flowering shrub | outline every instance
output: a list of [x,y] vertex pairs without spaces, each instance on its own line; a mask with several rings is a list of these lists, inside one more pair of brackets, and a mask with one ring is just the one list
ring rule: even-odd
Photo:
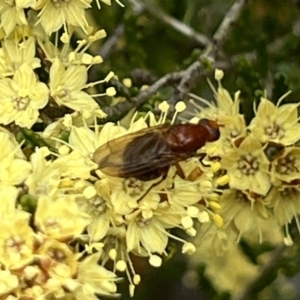
[[[210,239],[212,255],[226,249],[227,245],[250,235],[263,243],[265,226],[272,223],[277,231],[283,226],[285,230],[284,243],[289,246],[293,242],[287,226],[295,219],[299,229],[299,185],[300,151],[297,143],[300,139],[298,104],[282,104],[285,94],[275,106],[265,95],[255,109],[255,116],[248,126],[240,109],[240,93],[235,92],[233,99],[221,83],[224,73],[216,68],[215,77],[218,83],[214,101],[209,102],[194,95],[189,95],[197,111],[183,122],[197,123],[205,117],[218,123],[221,137],[213,142],[208,142],[196,154],[169,167],[155,178],[144,180],[118,174],[112,176],[100,168],[95,159],[97,149],[115,139],[127,138],[138,132],[145,132],[182,122],[178,115],[187,109],[184,101],[177,101],[173,111],[167,101],[160,101],[155,110],[142,114],[129,114],[120,122],[106,122],[107,115],[95,98],[101,96],[110,97],[115,104],[123,101],[111,82],[118,79],[113,72],[108,72],[104,79],[89,82],[89,72],[92,66],[97,67],[102,61],[101,56],[88,54],[87,50],[93,43],[107,36],[104,30],[96,30],[89,24],[87,11],[92,1],[71,0],[67,2],[42,0],[38,1],[7,3],[0,4],[1,23],[0,74],[0,137],[2,149],[0,159],[1,230],[0,237],[0,299],[95,299],[99,296],[117,296],[120,277],[127,277],[131,297],[141,279],[135,268],[133,257],[146,257],[152,267],[160,267],[169,253],[168,245],[171,239],[180,243],[182,253],[190,255],[197,252],[199,238],[204,245]],[[93,89],[97,85],[102,85],[104,92],[99,94]],[[142,94],[152,89],[144,86],[137,90]],[[185,238],[179,236],[175,228],[186,232]],[[128,78],[123,82],[126,89],[132,86]],[[112,157],[121,163],[124,157]],[[111,6],[110,0],[101,2]],[[179,167],[185,176],[179,176]]]

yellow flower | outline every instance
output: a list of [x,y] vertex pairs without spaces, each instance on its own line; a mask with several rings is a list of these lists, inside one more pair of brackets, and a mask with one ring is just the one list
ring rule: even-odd
[[235,147],[222,158],[222,167],[227,170],[229,177],[229,183],[230,187],[244,191],[248,190],[255,193],[263,195],[267,194],[271,186],[270,178],[268,171],[269,162],[263,151],[263,148],[261,144],[253,135],[248,135],[241,143],[239,147]]
[[66,70],[62,62],[62,61],[57,58],[52,65],[50,71],[50,81],[49,85],[50,89],[50,93],[54,100],[59,106],[63,105],[68,107],[76,111],[93,113],[94,111],[99,110],[99,107],[92,97],[81,89],[86,88],[87,76],[87,67],[80,65],[76,66],[71,64]]
[[1,161],[0,159],[0,181],[2,184],[11,185],[16,185],[21,183],[26,179],[29,174],[31,170],[31,166],[30,165],[27,161],[21,159],[17,159],[9,158],[9,156],[6,160],[2,159]]
[[96,295],[116,296],[116,275],[98,264],[100,253],[93,254],[86,257],[81,261],[77,261],[76,256],[70,253],[57,244],[52,245],[49,252],[54,254],[56,253],[67,260],[63,261],[57,260],[57,262],[52,265],[48,263],[51,267],[48,271],[50,278],[43,288],[50,290],[54,295],[58,295],[66,297],[66,299],[82,299],[93,300],[97,299]]
[[101,253],[97,253],[89,256],[84,259],[79,263],[78,270],[77,281],[83,286],[78,290],[74,290],[75,297],[77,293],[84,293],[85,289],[84,287],[86,286],[92,291],[96,294],[107,296],[116,296],[116,286],[115,282],[117,278],[115,274],[107,270],[103,267],[98,264],[100,257]]
[[235,115],[233,116],[221,116],[218,121],[220,124],[220,138],[216,142],[211,145],[208,144],[206,147],[208,155],[213,156],[222,156],[220,157],[226,156],[226,152],[230,151],[230,149],[235,142],[240,138],[246,137],[247,133],[246,123],[243,115]]
[[[69,142],[72,147],[74,147],[80,151],[84,156],[92,158],[91,152],[92,153],[101,145],[101,141],[99,141],[99,136],[95,132],[88,128],[84,127],[75,127],[75,126],[71,128],[71,129],[69,137]],[[108,123],[104,125],[102,130],[107,127],[109,123]]]
[[22,159],[26,159],[25,156],[16,140],[14,135],[5,129],[1,127],[0,128],[0,152],[1,154],[0,159],[5,159],[10,156],[16,158]]
[[299,104],[286,104],[279,106],[282,99],[284,99],[284,95],[278,102],[277,107],[269,100],[265,98],[262,98],[257,110],[255,118],[250,122],[249,128],[253,134],[263,143],[269,142],[273,142],[278,144],[282,144],[286,146],[291,145],[297,142],[300,138],[300,125],[298,122],[298,110]]
[[237,240],[239,241],[242,235],[243,235],[247,232],[257,233],[259,237],[259,241],[262,242],[263,237],[262,236],[261,224],[270,217],[266,205],[266,201],[259,196],[251,194],[247,192],[234,189],[228,189],[230,190],[225,190],[223,194],[220,199],[221,208],[221,212],[220,212],[223,217],[225,222],[225,226],[233,226],[232,230],[237,230],[239,233]]
[[15,291],[15,294],[22,298],[39,299],[66,299],[89,299],[94,300],[98,294],[114,296],[116,292],[116,275],[102,267],[98,263],[101,252],[91,255],[77,252],[77,248],[73,248],[65,242],[60,242],[50,238],[40,238],[36,243],[35,260],[17,273],[20,282],[18,287]]
[[16,203],[17,197],[19,192],[17,188],[13,186],[9,186],[0,184],[1,205],[0,208],[0,220],[5,220],[14,222],[13,221],[16,219],[22,219],[28,221],[30,217],[30,214],[20,209],[16,209]]
[[57,191],[60,184],[61,179],[60,177],[61,173],[59,168],[53,166],[52,161],[45,159],[45,156],[49,155],[49,151],[44,148],[38,148],[36,152],[32,154],[30,158],[32,167],[32,173],[28,177],[25,182],[25,183],[28,188],[31,195],[37,197],[47,195],[51,197],[54,196]]
[[[209,118],[216,119],[222,123],[222,117],[232,117],[241,116],[239,112],[240,100],[239,101],[240,91],[238,91],[234,94],[234,98],[231,97],[229,92],[224,88],[222,86],[221,81],[223,76],[219,76],[220,70],[217,69],[215,72],[215,77],[218,83],[218,87],[216,91],[212,84],[211,87],[214,93],[216,101],[216,103],[214,106],[213,101],[208,101],[202,98],[195,95],[191,96],[201,103],[199,105],[192,100],[192,102],[199,110],[195,117],[201,118],[206,117],[204,118]],[[203,108],[203,104],[205,104],[206,108]]]
[[300,230],[299,223],[298,215],[300,214],[300,203],[299,199],[300,195],[300,190],[298,186],[282,186],[280,187],[273,187],[268,195],[265,200],[269,204],[267,205],[273,209],[274,216],[279,225],[282,226],[289,224],[294,217],[296,219],[296,223],[298,227],[298,230]]
[[135,218],[130,217],[131,220],[128,222],[128,226],[126,234],[126,238],[128,251],[136,250],[138,254],[143,254],[143,248],[149,254],[157,252],[157,253],[162,254],[165,250],[168,240],[168,236],[164,224],[160,221],[154,216],[149,219],[144,219],[141,215],[137,214]]
[[76,178],[86,179],[86,180],[90,178],[90,174],[91,170],[95,169],[95,164],[88,158],[83,157],[79,151],[75,150],[71,152],[64,155],[62,155],[55,160],[53,162],[53,168],[59,169],[62,177],[73,178],[76,176]]
[[[107,180],[103,179],[104,180],[99,180],[93,185],[86,182],[81,184],[81,187],[76,189],[77,194],[76,201],[81,211],[87,213],[90,217],[90,221],[87,228],[87,232],[91,243],[97,242],[101,240],[107,233],[110,227],[111,223],[114,223],[114,214],[108,193],[109,189],[107,185]],[[82,196],[78,195],[82,192]]]
[[71,276],[75,276],[77,271],[78,265],[78,260],[82,254],[74,252],[74,250],[68,244],[64,242],[60,242],[54,239],[49,238],[45,238],[42,242],[40,246],[36,251],[36,253],[39,257],[41,261],[41,265],[44,265],[46,271],[50,272],[52,267],[55,267],[56,265],[63,264],[68,266]]
[[47,35],[49,35],[53,32],[57,31],[63,26],[65,32],[68,32],[68,26],[79,26],[84,31],[86,31],[88,27],[88,23],[86,19],[86,14],[85,10],[90,7],[91,0],[78,0],[64,1],[38,0],[36,6],[33,8],[36,10],[40,10],[38,17],[39,17],[38,23],[41,23]]
[[300,171],[300,147],[287,147],[271,162],[271,178],[273,185],[278,186],[282,184],[282,182],[289,183],[294,180],[300,179],[299,171]]
[[26,8],[33,7],[35,4],[35,0],[25,0],[7,1],[1,0],[0,2],[0,6],[1,22],[0,27],[4,29],[6,35],[8,36],[12,31],[15,27],[17,25],[26,25],[27,23],[26,17],[24,9]]
[[30,263],[34,258],[33,254],[34,248],[34,233],[31,227],[28,225],[27,220],[15,218],[13,219],[2,220],[0,223],[1,228],[0,239],[0,263],[8,269],[18,269]]
[[1,107],[0,122],[6,125],[14,121],[18,126],[30,128],[37,120],[39,115],[38,110],[44,107],[48,101],[48,87],[43,83],[38,81],[32,69],[27,64],[23,64],[16,72],[13,77],[13,79],[7,78],[0,79],[0,101]]
[[106,236],[110,227],[111,223],[112,220],[111,215],[113,215],[113,211],[106,206],[106,202],[99,197],[93,200],[95,201],[93,202],[89,201],[90,203],[90,208],[94,208],[92,212],[90,211],[89,215],[91,215],[92,219],[90,223],[87,228],[88,235],[91,241],[91,242],[95,242],[100,241]]
[[16,211],[15,204],[18,194],[18,190],[16,187],[12,186],[2,185],[1,183],[0,188],[1,200],[0,215],[0,219],[11,217],[14,217]]
[[240,92],[238,91],[234,94],[234,98],[232,98],[227,90],[222,87],[221,82],[222,81],[218,81],[219,86],[218,87],[217,91],[215,93],[215,98],[216,98],[218,114],[221,116],[223,115],[228,116],[235,116],[239,115],[239,111],[240,99],[239,101]]
[[57,45],[46,34],[41,26],[38,26],[39,31],[38,34],[36,32],[38,27],[34,26],[35,34],[39,36],[37,40],[39,46],[42,50],[46,60],[50,61],[52,63],[58,58],[63,62],[64,66],[75,65],[85,65],[89,67],[92,65],[99,64],[103,62],[103,60],[100,55],[92,55],[87,52],[87,48],[91,47],[91,45],[99,40],[106,37],[106,33],[103,29],[91,32],[91,28],[89,28],[89,32],[81,34],[82,40],[76,40],[76,48],[73,47],[74,38],[71,33],[69,34],[65,32],[60,35],[61,47],[58,48]]
[[[95,170],[87,183],[83,180],[72,185],[66,190],[70,196],[74,193],[77,203],[82,211],[90,215],[90,223],[87,227],[87,238],[89,243],[86,247],[87,251],[97,251],[102,244],[104,245],[102,257],[103,263],[112,259],[118,270],[124,272],[129,265],[133,274],[129,274],[130,288],[132,294],[135,285],[139,283],[138,276],[134,271],[129,253],[149,257],[149,262],[154,266],[159,266],[163,259],[156,254],[164,255],[167,251],[167,245],[170,238],[182,242],[182,251],[189,254],[195,251],[195,247],[190,243],[169,232],[172,227],[180,228],[191,236],[195,235],[194,221],[200,220],[200,214],[206,213],[208,221],[211,220],[218,224],[222,224],[222,218],[214,212],[220,208],[214,180],[214,173],[200,162],[198,158],[191,158],[190,160],[180,162],[180,166],[186,177],[183,179],[177,175],[175,166],[171,166],[167,175],[162,181],[162,177],[143,181],[131,177],[125,178],[114,176],[110,176],[101,170],[97,170],[97,164],[91,165],[90,171]],[[128,128],[108,122],[100,129],[96,124],[94,132],[85,126],[77,127],[72,125],[72,121],[69,117],[64,123],[70,132],[69,139],[69,146],[71,150],[82,155],[87,161],[92,159],[98,147],[114,139],[140,130],[149,127],[145,119],[141,118],[128,122]],[[162,105],[163,113],[157,122],[152,113],[147,114],[151,125],[158,125],[164,123],[168,111]],[[123,156],[116,156],[116,164],[122,166]],[[110,148],[105,149],[109,155]],[[64,163],[63,155],[60,161]],[[64,175],[71,176],[71,172]]]
[[7,39],[2,42],[2,47],[0,50],[0,71],[1,77],[5,77],[14,75],[14,74],[18,69],[21,65],[25,63],[33,69],[40,67],[40,59],[35,57],[35,40],[33,37],[29,37],[28,39],[20,43],[17,39],[11,40]]
[[18,277],[10,272],[9,270],[0,270],[0,288],[1,286],[0,295],[2,295],[7,294],[11,292],[16,289],[19,283]]
[[194,95],[191,96],[201,104],[199,104],[191,100],[194,105],[200,110],[191,121],[193,123],[198,123],[201,118],[206,118],[216,120],[220,127],[220,138],[213,143],[207,143],[203,148],[204,152],[209,156],[214,157],[226,156],[226,154],[232,146],[235,141],[240,138],[246,136],[247,130],[246,123],[243,115],[239,111],[240,106],[239,91],[235,92],[233,99],[230,94],[226,89],[222,87],[221,81],[223,77],[223,71],[217,69],[215,72],[215,77],[218,82],[218,86],[217,90],[211,85],[212,90],[214,91],[215,99],[217,101],[210,101]]
[[79,208],[74,199],[74,197],[66,195],[56,199],[53,199],[47,196],[43,196],[39,197],[38,204],[35,215],[35,224],[40,232],[44,235],[51,238],[59,240],[70,239],[77,237],[81,234],[88,224],[89,220],[86,214],[80,212]]

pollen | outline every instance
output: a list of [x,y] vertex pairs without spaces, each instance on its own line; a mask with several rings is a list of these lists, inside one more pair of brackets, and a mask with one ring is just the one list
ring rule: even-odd
[[133,278],[133,281],[135,285],[138,285],[140,283],[141,279],[140,275],[139,274],[135,274]]
[[288,236],[283,238],[283,241],[286,246],[292,246],[293,245],[293,241],[290,235],[288,235]]
[[18,110],[24,110],[28,107],[30,100],[28,96],[24,97],[19,97],[14,99],[13,104],[14,108]]
[[99,64],[103,62],[103,58],[99,55],[98,55],[94,57],[93,58],[92,63],[95,64]]
[[111,80],[115,75],[114,72],[110,71],[107,76],[106,76],[104,80],[107,82]]
[[58,228],[58,224],[59,225],[56,220],[55,218],[48,218],[45,223],[44,225],[48,228]]
[[116,249],[110,249],[108,255],[111,260],[115,260],[117,256],[117,252]]
[[192,243],[187,242],[183,245],[182,249],[182,253],[185,254],[192,255],[194,252],[195,254],[196,248]]
[[110,97],[112,97],[116,95],[116,89],[114,87],[110,87],[106,89],[106,94]]
[[215,72],[214,76],[217,81],[218,81],[222,80],[224,76],[224,72],[222,70],[218,69],[216,69]]
[[60,250],[56,249],[49,249],[48,254],[51,258],[58,262],[64,262],[64,261],[66,257],[64,253]]
[[62,145],[58,150],[59,154],[63,156],[69,154],[70,152],[70,148],[68,146],[64,145]]
[[123,82],[124,86],[128,88],[132,87],[132,80],[129,78],[124,78],[122,82]]
[[193,219],[191,217],[187,216],[183,217],[182,216],[181,222],[183,226],[185,229],[189,228],[193,226]]
[[199,208],[194,206],[190,206],[187,208],[187,212],[190,217],[197,217],[197,216],[199,213]]
[[278,163],[276,167],[276,171],[279,173],[287,175],[293,172],[299,172],[299,171],[296,164],[296,158],[291,155],[287,155],[287,156],[278,160]]
[[124,272],[126,270],[127,266],[125,261],[121,260],[119,260],[116,264],[116,269],[121,272]]
[[258,163],[256,158],[249,154],[247,155],[241,157],[241,158],[238,162],[238,166],[241,172],[245,175],[252,175],[256,172],[258,171],[259,167],[259,163]]
[[204,223],[206,223],[210,221],[209,214],[205,211],[203,211],[198,214],[198,218],[199,222]]
[[166,102],[168,101],[164,101],[158,105],[158,108],[162,111],[160,112],[166,113],[169,109],[170,105]]
[[32,266],[28,266],[26,267],[25,267],[23,272],[25,276],[25,277],[27,280],[31,280],[37,276],[39,272],[38,268]]
[[215,223],[218,228],[222,228],[224,225],[224,221],[222,217],[218,214],[214,214],[212,217],[213,222]]
[[13,237],[11,237],[6,240],[6,247],[10,249],[10,250],[7,251],[11,251],[12,249],[18,252],[21,252],[22,249],[25,244],[23,239],[18,235],[17,235]]
[[[62,42],[66,44],[70,42],[70,35],[66,32],[62,33],[62,34],[60,38],[61,42]],[[69,54],[73,53],[75,52],[72,52]]]
[[69,95],[69,93],[67,89],[65,88],[63,88],[59,90],[56,94],[56,96],[63,99],[67,99]]
[[218,172],[221,168],[221,163],[219,162],[211,162],[210,164],[210,168],[213,173],[214,173]]
[[196,236],[197,232],[195,228],[191,227],[185,230],[187,231],[185,231],[189,236],[194,237]]
[[222,176],[218,178],[217,177],[216,184],[219,186],[223,186],[228,184],[229,183],[229,179],[230,179],[228,174],[226,174]]
[[291,187],[289,188],[285,188],[284,190],[280,191],[280,193],[283,197],[283,198],[287,199],[291,198],[295,196],[297,196],[298,191],[297,190],[297,189]]
[[219,203],[212,201],[209,202],[209,207],[214,210],[217,210],[221,208],[221,205]]
[[89,199],[96,196],[97,194],[96,190],[94,186],[89,186],[85,188],[83,192],[83,193],[85,197],[85,198]]
[[97,196],[98,197],[94,197],[88,201],[93,206],[93,210],[92,212],[93,216],[98,216],[104,212],[105,212],[107,208],[106,203],[101,197]]
[[285,132],[283,128],[279,125],[275,123],[273,123],[273,126],[269,126],[265,128],[265,132],[271,139],[275,139],[279,138],[280,139],[284,137],[285,136]]
[[162,261],[161,257],[160,257],[156,255],[151,255],[149,259],[150,266],[151,264],[154,267],[160,267],[162,263]]
[[129,291],[130,297],[133,297],[134,296],[135,286],[134,284],[130,284],[129,287]]
[[186,105],[183,101],[179,101],[175,106],[175,110],[179,113],[184,111],[186,109]]

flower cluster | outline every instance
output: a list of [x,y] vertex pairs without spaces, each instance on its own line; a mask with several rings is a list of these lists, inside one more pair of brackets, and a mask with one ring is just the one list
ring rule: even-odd
[[[222,72],[218,70],[215,75],[220,87],[215,91],[217,106],[208,105],[187,122],[200,124],[199,119],[206,118],[220,125],[221,137],[216,141],[206,143],[198,152],[177,160],[170,159],[167,164],[150,170],[155,176],[146,178],[124,175],[125,152],[137,146],[143,151],[143,145],[137,145],[137,138],[149,131],[164,139],[163,129],[172,127],[179,113],[185,110],[184,102],[177,103],[172,121],[168,122],[169,107],[166,102],[159,103],[160,117],[151,112],[142,117],[137,114],[124,120],[121,124],[109,123],[99,126],[97,120],[106,116],[94,98],[100,96],[114,97],[117,91],[107,83],[115,76],[110,71],[105,78],[96,82],[88,82],[88,70],[102,62],[101,56],[88,54],[86,49],[106,35],[104,30],[95,30],[88,24],[87,11],[91,6],[91,0],[71,0],[67,1],[31,0],[32,1],[1,2],[0,7],[0,106],[0,146],[0,193],[1,197],[0,216],[0,299],[75,299],[96,300],[99,295],[116,296],[118,277],[125,275],[128,279],[131,296],[142,278],[135,270],[133,256],[145,257],[153,267],[159,267],[168,253],[168,244],[171,239],[181,243],[182,253],[191,254],[197,250],[190,237],[211,235],[220,248],[223,240],[238,240],[246,233],[256,231],[263,240],[261,225],[267,220],[276,220],[280,226],[287,226],[300,212],[298,201],[299,185],[300,151],[296,144],[300,137],[297,109],[299,105],[289,104],[281,105],[282,97],[276,106],[264,97],[255,111],[256,116],[248,126],[239,110],[239,92],[232,98],[221,84]],[[110,171],[98,166],[98,156],[107,157],[115,164]],[[94,86],[103,83],[107,86],[103,93],[94,92]],[[173,232],[174,228],[183,230],[189,238],[183,239]],[[27,138],[24,130],[36,135],[39,142]],[[83,37],[74,46],[75,33]],[[104,4],[111,5],[111,0],[101,0]],[[42,125],[43,132],[35,132]],[[152,163],[143,161],[144,167]],[[130,85],[130,81],[124,81],[124,85]],[[287,230],[287,242],[291,242]],[[210,140],[203,136],[204,142]]]
[[[91,44],[105,37],[105,30],[96,31],[87,24],[86,11],[92,1],[55,2],[42,0],[8,5],[0,10],[2,35],[0,57],[0,100],[1,104],[0,123],[10,131],[0,127],[0,136],[5,147],[1,153],[0,162],[1,220],[2,230],[0,236],[0,299],[97,299],[98,295],[116,296],[118,276],[124,274],[128,279],[131,296],[141,279],[135,270],[133,256],[145,257],[152,266],[159,267],[168,253],[168,243],[171,238],[182,244],[182,253],[193,254],[196,248],[191,242],[175,235],[170,229],[179,228],[192,237],[196,235],[195,223],[210,223],[222,228],[223,220],[219,213],[220,208],[217,170],[221,167],[218,163],[207,159],[204,164],[196,157],[178,162],[177,167],[172,166],[151,180],[141,180],[116,172],[113,177],[102,171],[95,161],[95,153],[100,146],[123,135],[128,142],[120,143],[118,152],[113,157],[122,164],[123,152],[130,141],[129,135],[166,124],[168,109],[166,102],[159,105],[162,112],[160,119],[151,113],[141,119],[136,116],[125,126],[109,123],[102,126],[97,126],[97,119],[106,116],[93,97],[105,95],[113,97],[116,91],[107,84],[114,75],[111,71],[103,80],[88,83],[88,72],[91,67],[102,62],[101,56],[85,53]],[[73,33],[81,29],[83,38],[77,41],[76,48],[72,47]],[[103,94],[93,93],[95,84],[105,83],[107,88]],[[36,138],[27,139],[24,129],[31,134],[36,134],[43,143],[35,143]],[[178,103],[173,120],[185,107],[183,103]],[[45,128],[43,132],[37,133],[34,129],[40,122]],[[102,1],[108,5],[111,1]],[[182,174],[178,177],[179,168]],[[17,143],[15,135],[21,143]]]
[[263,240],[263,228],[265,223],[275,219],[279,226],[285,226],[286,230],[285,243],[291,243],[287,225],[295,218],[298,225],[297,216],[300,212],[299,200],[300,176],[299,178],[300,163],[299,148],[296,143],[300,140],[300,126],[298,114],[298,104],[280,104],[287,95],[282,96],[275,106],[267,97],[262,97],[258,107],[254,106],[255,116],[247,127],[243,114],[239,113],[239,92],[235,93],[233,100],[227,90],[222,87],[221,82],[223,71],[216,70],[215,76],[219,84],[218,88],[215,92],[216,106],[210,105],[199,112],[198,117],[209,115],[214,115],[220,124],[221,138],[215,143],[206,147],[206,151],[210,156],[219,158],[223,169],[229,177],[229,182],[220,199],[221,208],[221,214],[224,219],[225,225],[222,229],[224,232],[230,228],[237,233],[236,238],[237,242],[246,233],[255,233],[259,235],[259,242]]
[[[63,107],[82,114],[87,118],[93,116],[102,117],[106,116],[94,99],[97,95],[92,95],[86,91],[94,85],[109,81],[113,75],[112,71],[104,79],[93,83],[87,83],[88,71],[91,66],[102,62],[102,57],[90,55],[85,52],[91,44],[107,36],[104,30],[96,31],[92,28],[88,27],[84,10],[89,7],[91,1],[74,1],[58,3],[50,1],[29,1],[31,2],[5,4],[0,8],[2,36],[0,52],[0,90],[1,94],[0,101],[1,105],[0,122],[3,126],[14,122],[17,126],[30,128],[36,123],[49,117],[48,112],[54,108]],[[84,39],[76,41],[78,45],[74,50],[71,45],[71,37],[77,25],[84,31]],[[61,36],[56,32],[56,42],[53,43],[50,34],[60,29],[63,26],[64,32]],[[25,18],[24,8],[31,8],[27,13],[29,17]],[[114,95],[114,89],[110,87],[107,94]],[[39,71],[42,67],[44,75]]]
[[[0,136],[4,146],[1,157],[1,177],[0,182],[1,196],[0,221],[2,230],[0,236],[0,278],[1,286],[0,295],[6,299],[18,299],[22,298],[35,299],[45,299],[49,297],[62,298],[66,299],[71,296],[77,299],[96,299],[94,294],[114,295],[116,291],[116,275],[98,264],[101,254],[101,250],[88,256],[82,251],[76,250],[80,236],[90,222],[90,216],[81,211],[76,201],[76,197],[66,192],[74,174],[74,165],[69,157],[69,165],[62,164],[59,159],[53,161],[46,158],[50,152],[45,148],[41,148],[31,155],[30,162],[27,161],[15,139],[9,132],[1,129]],[[35,210],[34,215],[24,210],[20,205],[16,206],[18,202],[27,204],[34,203]],[[87,175],[83,172],[77,179],[79,180]]]
[[[169,108],[165,102],[160,106],[163,111],[161,118],[157,121],[151,112],[145,118],[133,119],[128,129],[113,123],[106,123],[100,130],[97,125],[93,131],[86,126],[78,127],[73,124],[74,120],[71,116],[66,116],[62,122],[58,121],[45,131],[47,138],[55,138],[60,155],[52,164],[65,167],[65,173],[74,178],[74,174],[82,174],[81,178],[67,181],[67,193],[74,196],[81,211],[85,213],[90,217],[88,225],[84,233],[87,251],[94,252],[100,247],[102,254],[101,259],[104,264],[112,260],[114,264],[114,270],[126,273],[130,283],[130,292],[133,296],[135,286],[140,282],[140,276],[135,272],[131,254],[148,258],[151,265],[157,267],[161,265],[163,256],[168,255],[167,246],[170,238],[182,243],[182,253],[192,254],[196,249],[193,244],[178,237],[169,231],[173,228],[181,228],[190,236],[196,236],[195,222],[205,223],[211,222],[220,228],[224,223],[218,212],[220,208],[219,202],[218,179],[214,173],[219,167],[213,164],[206,166],[196,158],[180,162],[180,167],[186,176],[182,178],[176,174],[176,167],[171,167],[166,176],[146,181],[142,181],[133,177],[123,178],[117,176],[109,176],[99,168],[92,160],[93,155],[101,145],[106,145],[113,139],[119,141],[113,154],[116,165],[122,165],[122,153],[133,139],[127,138],[152,126],[158,126],[164,121]],[[69,138],[68,143],[64,143],[56,138],[61,130],[69,130]],[[179,103],[176,108],[180,111],[184,109],[183,103]],[[37,182],[35,177],[31,182]]]
[[[167,246],[170,238],[182,242],[182,253],[192,254],[196,249],[193,244],[178,237],[169,231],[173,228],[181,228],[190,236],[196,236],[195,221],[203,223],[212,222],[220,227],[223,225],[221,216],[217,213],[220,208],[217,187],[218,182],[213,172],[216,167],[206,166],[196,158],[181,162],[180,166],[187,178],[177,177],[175,166],[170,169],[166,178],[143,181],[132,178],[122,178],[109,176],[101,171],[92,159],[93,155],[97,148],[112,139],[153,126],[158,125],[164,120],[164,115],[157,122],[153,114],[149,113],[147,122],[143,117],[132,122],[128,129],[112,123],[105,124],[100,130],[97,125],[93,131],[87,125],[78,127],[73,124],[76,118],[69,115],[52,124],[45,132],[49,140],[52,136],[59,153],[52,152],[46,147],[39,148],[31,154],[28,162],[11,134],[3,129],[1,133],[3,144],[7,145],[1,161],[1,190],[3,201],[1,208],[1,223],[3,230],[0,239],[0,261],[3,274],[0,278],[1,282],[6,288],[0,294],[15,297],[31,297],[37,299],[59,298],[72,296],[76,299],[95,299],[95,294],[112,295],[116,293],[116,275],[98,264],[105,265],[108,261],[113,261],[113,270],[126,273],[130,283],[130,293],[133,294],[135,286],[140,282],[140,276],[135,272],[131,255],[148,257],[150,265],[158,267],[162,264],[162,256],[168,255]],[[68,144],[57,138],[62,130],[69,130]],[[166,103],[162,103],[163,115],[167,114]],[[181,110],[183,104],[179,103],[177,108]]]

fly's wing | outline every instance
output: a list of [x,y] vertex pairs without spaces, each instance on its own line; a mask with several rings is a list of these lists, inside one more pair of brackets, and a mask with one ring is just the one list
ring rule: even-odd
[[176,159],[176,155],[169,148],[164,136],[164,132],[169,128],[169,125],[163,125],[145,129],[129,134],[128,134],[110,141],[97,149],[93,156],[93,160],[98,164],[100,169],[106,174],[111,176],[126,177],[135,177],[141,174],[160,168],[167,167]]

